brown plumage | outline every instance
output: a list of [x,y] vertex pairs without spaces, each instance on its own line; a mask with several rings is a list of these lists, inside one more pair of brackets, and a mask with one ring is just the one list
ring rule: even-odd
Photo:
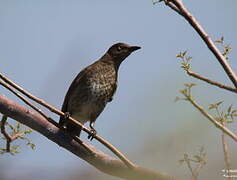
[[[116,43],[110,47],[108,51],[98,60],[92,64],[81,71],[73,81],[69,88],[64,100],[62,108],[62,111],[68,114],[83,124],[89,121],[92,130],[92,134],[87,138],[93,138],[93,135],[97,133],[93,127],[96,119],[104,109],[107,103],[111,101],[117,87],[117,75],[119,67],[122,61],[134,51],[141,48],[137,46],[130,46],[124,43]],[[60,125],[66,127],[66,130],[70,133],[79,136],[81,129],[77,127],[70,122],[67,118],[62,116],[59,122]]]

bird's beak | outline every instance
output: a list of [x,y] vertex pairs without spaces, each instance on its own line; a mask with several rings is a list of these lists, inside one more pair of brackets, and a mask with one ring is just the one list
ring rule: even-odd
[[136,46],[130,46],[129,50],[130,48],[130,52],[136,51],[137,50],[141,48],[142,47]]

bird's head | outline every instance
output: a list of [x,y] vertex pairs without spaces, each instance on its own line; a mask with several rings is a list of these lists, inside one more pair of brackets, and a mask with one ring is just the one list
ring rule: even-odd
[[113,45],[108,49],[107,54],[108,52],[108,54],[112,59],[116,63],[120,64],[121,62],[133,52],[141,48],[142,47],[136,46],[131,46],[127,44],[123,43],[117,43]]

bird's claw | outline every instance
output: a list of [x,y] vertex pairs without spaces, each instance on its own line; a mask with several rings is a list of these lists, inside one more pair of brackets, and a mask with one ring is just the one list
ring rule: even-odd
[[88,138],[91,142],[95,136],[96,136],[97,132],[95,129],[91,129],[90,132],[89,136],[88,134]]
[[70,113],[69,112],[65,112],[64,115],[64,119],[67,119],[65,120],[69,119],[70,115]]

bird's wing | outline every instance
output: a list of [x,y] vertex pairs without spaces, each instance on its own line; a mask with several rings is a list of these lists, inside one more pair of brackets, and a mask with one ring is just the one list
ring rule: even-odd
[[[83,84],[83,79],[85,79],[86,73],[86,69],[88,68],[86,68],[80,72],[75,78],[71,84],[68,90],[64,99],[64,100],[61,110],[63,112],[68,112],[68,104],[70,97],[70,96],[76,88],[78,85],[79,87],[82,82]],[[64,118],[65,117],[61,116],[59,122],[59,124],[63,124],[64,122]]]

